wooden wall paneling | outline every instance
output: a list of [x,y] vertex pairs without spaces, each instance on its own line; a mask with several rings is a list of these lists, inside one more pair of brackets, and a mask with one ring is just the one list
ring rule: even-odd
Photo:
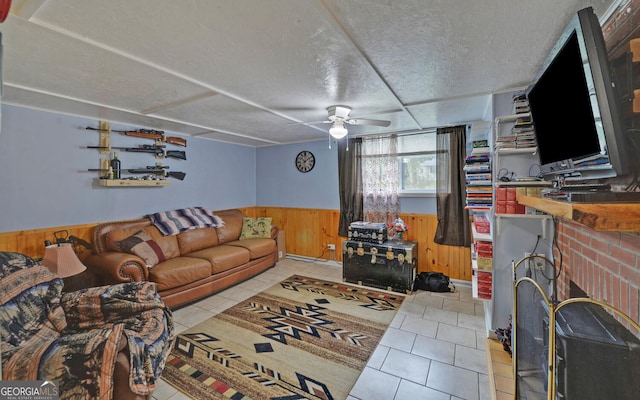
[[[338,236],[339,216],[339,211],[335,210],[323,210],[320,216],[321,238],[322,242],[321,245],[324,252],[322,258],[329,258],[332,260],[342,261],[342,242],[347,238],[342,238]],[[327,245],[329,244],[334,244],[336,249],[334,255],[331,255]]]
[[471,281],[471,253],[469,248],[454,246],[446,246],[435,243],[434,239],[437,227],[437,215],[431,214],[402,214],[401,212],[400,217],[410,226],[404,237],[408,240],[418,241],[418,272],[429,271],[436,271],[444,273],[453,279],[457,279]]
[[[285,231],[287,253],[313,258],[333,259],[326,247],[331,243],[336,245],[335,260],[342,262],[342,243],[347,238],[338,236],[339,210],[269,207],[246,207],[241,209],[248,217],[271,217],[274,225]],[[437,223],[437,215],[427,214],[410,214],[406,213],[399,216],[410,226],[405,238],[418,242],[418,272],[427,271],[439,271],[448,275],[453,279],[471,281],[471,254],[469,248],[439,245],[433,242]],[[70,234],[90,242],[92,228],[99,223],[81,225],[56,227],[12,232],[0,233],[0,250],[21,252],[35,258],[44,256],[44,240],[55,241],[54,232],[66,229]],[[82,260],[82,253],[78,255]]]
[[[41,258],[44,254],[44,241],[48,240],[55,244],[55,238],[54,233],[58,231],[67,231],[69,236],[75,236],[88,242],[90,242],[91,229],[98,224],[88,224],[37,229],[18,231],[0,233],[0,251],[19,252],[34,258]],[[79,258],[84,253],[84,249],[80,247],[76,247],[79,251]],[[58,236],[65,236],[63,234]]]
[[430,271],[434,271],[433,266],[433,256],[432,252],[433,244],[433,238],[431,224],[431,219],[429,215],[413,214],[400,214],[400,218],[402,218],[409,227],[408,231],[404,234],[405,240],[418,241],[418,263],[417,272]]
[[[291,253],[295,254],[304,255],[311,257],[319,257],[322,253],[319,232],[320,228],[318,215],[321,211],[306,209],[292,209],[292,218],[289,218],[289,227],[285,230],[290,233],[287,236],[287,247],[291,242]],[[290,242],[289,238],[293,239]]]
[[331,243],[336,245],[335,260],[342,261],[341,249],[344,238],[338,236],[339,211],[335,210],[291,208],[265,207],[257,207],[258,216],[272,217],[272,224],[285,231],[286,241],[286,253],[293,254],[314,258],[330,259],[330,253],[327,249],[327,245]]

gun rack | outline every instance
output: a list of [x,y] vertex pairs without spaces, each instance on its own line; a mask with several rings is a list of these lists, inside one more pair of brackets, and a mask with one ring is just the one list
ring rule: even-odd
[[[161,187],[170,185],[170,181],[166,180],[149,180],[127,179],[108,179],[96,178],[98,186],[107,187]],[[99,121],[99,146],[104,148],[98,150],[100,154],[108,155],[110,157],[111,153],[110,135],[111,131],[109,122],[105,121]],[[100,169],[108,170],[110,163],[110,158],[100,160]]]
[[105,121],[99,121],[99,146],[104,148],[99,150],[100,154],[110,154],[110,147],[111,149],[110,140],[110,123]]
[[167,186],[171,183],[167,180],[145,180],[123,179],[98,179],[98,183],[100,186],[111,187],[139,187],[143,186],[148,187],[154,187]]
[[[97,178],[98,185],[106,187],[150,187],[169,186],[170,181],[166,180],[149,180],[127,179],[105,179]],[[100,159],[100,169],[107,170],[109,167],[109,159]]]

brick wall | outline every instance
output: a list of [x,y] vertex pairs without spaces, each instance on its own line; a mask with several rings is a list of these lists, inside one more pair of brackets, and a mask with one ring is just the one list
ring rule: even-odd
[[569,298],[569,281],[573,281],[592,298],[606,303],[618,309],[630,317],[636,322],[640,321],[640,235],[633,233],[609,232],[601,232],[567,220],[560,219],[556,226],[557,246],[554,250],[554,258],[556,265],[562,268],[558,282],[558,299],[563,300]]
[[624,2],[612,14],[602,25],[603,33],[608,51],[614,54],[618,53],[622,51],[628,50],[627,44],[630,38],[638,37],[640,30],[640,0],[630,0],[628,3]]

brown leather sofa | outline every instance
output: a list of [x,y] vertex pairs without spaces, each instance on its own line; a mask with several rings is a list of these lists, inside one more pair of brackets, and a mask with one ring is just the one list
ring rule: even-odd
[[[213,212],[225,222],[221,228],[202,228],[185,231],[173,236],[165,236],[146,218],[103,223],[94,228],[92,238],[94,249],[93,254],[86,257],[83,261],[90,271],[97,275],[102,284],[107,284],[136,281],[151,281],[156,283],[159,294],[167,306],[176,308],[208,296],[252,277],[274,266],[278,259],[276,239],[278,231],[277,227],[271,227],[271,238],[255,238],[239,240],[242,231],[244,214],[238,208]],[[143,259],[133,254],[117,251],[114,242],[125,238],[141,230],[149,235],[158,245],[166,256],[165,260],[149,269]]]

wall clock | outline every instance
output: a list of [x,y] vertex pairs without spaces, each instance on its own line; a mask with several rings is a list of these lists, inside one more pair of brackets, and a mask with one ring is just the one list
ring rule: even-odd
[[315,158],[313,154],[309,151],[303,150],[296,156],[295,163],[296,166],[299,171],[305,173],[310,171],[314,168],[315,164]]

